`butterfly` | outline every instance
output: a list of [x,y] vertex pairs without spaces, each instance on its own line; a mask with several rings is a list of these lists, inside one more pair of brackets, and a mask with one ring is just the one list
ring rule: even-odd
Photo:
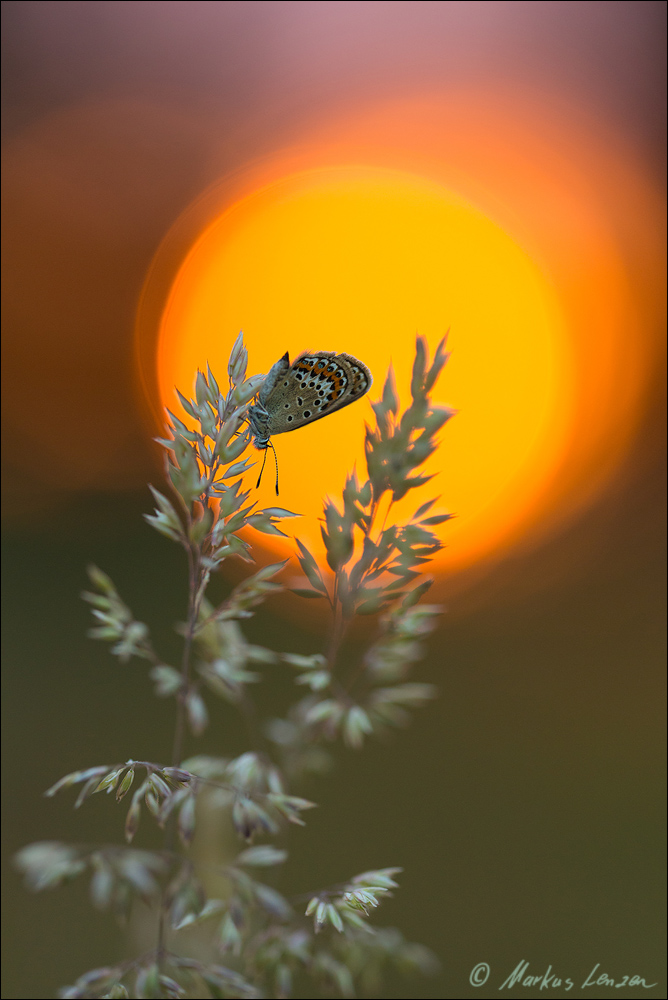
[[288,351],[272,366],[258,394],[256,403],[248,409],[248,418],[255,448],[262,449],[273,448],[270,439],[272,435],[290,431],[328,415],[362,397],[369,389],[372,383],[371,373],[365,365],[353,356],[324,351],[302,353],[291,366]]

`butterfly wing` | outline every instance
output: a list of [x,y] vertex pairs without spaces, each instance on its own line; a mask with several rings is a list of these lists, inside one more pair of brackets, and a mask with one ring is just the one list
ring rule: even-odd
[[276,380],[264,402],[269,415],[267,425],[269,434],[283,433],[312,422],[348,405],[363,396],[372,385],[372,377],[367,367],[353,356],[331,352],[305,352]]

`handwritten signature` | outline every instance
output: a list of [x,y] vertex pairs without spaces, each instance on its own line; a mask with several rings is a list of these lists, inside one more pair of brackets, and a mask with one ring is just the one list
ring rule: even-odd
[[[568,992],[576,985],[577,979],[559,976],[550,965],[543,974],[534,974],[529,971],[529,961],[521,960],[516,967],[498,988],[500,990],[509,989],[515,986],[538,987],[542,990],[561,987]],[[625,987],[642,987],[648,989],[653,988],[658,983],[647,983],[645,979],[638,975],[624,975],[616,979],[604,972],[599,973],[602,964],[597,963],[586,978],[580,984],[581,989],[595,986],[619,989]],[[486,962],[480,962],[472,970],[468,979],[472,986],[477,987],[484,985],[488,980],[492,970]]]

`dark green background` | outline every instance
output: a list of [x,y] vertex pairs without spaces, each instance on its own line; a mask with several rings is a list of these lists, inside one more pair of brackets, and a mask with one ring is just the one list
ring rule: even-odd
[[[606,494],[561,536],[502,565],[475,589],[454,598],[415,676],[438,685],[441,697],[391,742],[340,754],[337,771],[307,792],[319,805],[290,839],[300,864],[286,869],[286,888],[302,892],[371,867],[402,865],[401,888],[377,917],[434,949],[444,966],[437,980],[388,983],[384,997],[490,997],[523,958],[535,975],[551,968],[588,997],[665,995],[663,864],[664,463],[663,392],[658,377],[633,452]],[[35,839],[89,841],[121,834],[122,815],[106,797],[73,814],[71,793],[46,801],[42,790],[72,768],[128,758],[167,759],[171,742],[171,705],[154,699],[142,664],[120,665],[84,636],[89,614],[79,597],[90,560],[107,570],[138,617],[149,623],[166,658],[177,655],[171,624],[185,613],[184,567],[179,552],[142,522],[151,500],[141,483],[159,476],[132,395],[130,348],[137,296],[152,253],[174,218],[214,175],[185,129],[171,139],[169,115],[147,139],[126,108],[90,142],[103,140],[97,182],[117,228],[92,216],[88,229],[57,210],[58,192],[9,193],[8,316],[5,327],[6,437],[4,573],[4,858]],[[4,3],[5,147],[14,150],[45,117],[82,101],[134,99],[178,105],[182,118],[200,122],[219,117],[230,170],[286,141],[314,114],[403,85],[405,89],[456,78],[475,82],[476,59],[490,59],[502,77],[562,88],[629,138],[658,178],[663,161],[663,3],[572,4]],[[28,895],[9,864],[4,867],[4,998],[47,996],[85,970],[122,955],[123,940],[107,917],[90,909],[84,883],[39,896]],[[99,403],[81,432],[91,474],[72,478],[43,459],[52,435],[72,433],[81,403],[93,394]],[[282,649],[316,651],[320,638],[273,617],[270,604],[247,627],[251,639]],[[237,723],[220,711],[201,748],[225,754],[245,749]],[[89,148],[35,154],[36,171],[77,163],[83,220]],[[596,964],[616,979],[637,973],[655,989],[578,989]],[[317,36],[308,18],[326,6],[351,19],[351,29]],[[482,989],[468,986],[469,971],[484,960],[493,971]],[[482,20],[464,33],[456,18],[474,6]],[[495,19],[504,43],[475,44],[490,35],[484,17]],[[19,241],[32,227],[44,235],[28,253]],[[16,287],[39,311],[13,309]],[[23,433],[27,413],[39,415],[41,432]],[[28,351],[38,325],[47,350]],[[291,59],[290,44],[310,53],[308,62]],[[280,698],[279,685],[269,678],[264,698]],[[138,835],[138,845],[151,842],[147,822]],[[546,995],[516,986],[511,995]],[[112,454],[109,425],[121,443]]]
[[[552,566],[559,554],[546,547],[525,570],[534,575],[535,593],[460,616],[446,616],[417,675],[440,686],[441,697],[388,745],[371,744],[362,754],[341,752],[338,771],[307,791],[320,805],[290,840],[300,868],[288,870],[287,886],[297,893],[373,866],[402,864],[401,889],[377,919],[398,924],[408,937],[429,944],[444,963],[441,979],[388,986],[387,997],[492,996],[468,986],[468,973],[477,962],[488,961],[497,987],[523,958],[534,972],[552,969],[582,981],[597,962],[614,978],[633,973],[662,982],[664,937],[662,776],[663,567],[656,493],[637,486],[581,523],[578,536],[552,544],[589,543],[597,533],[596,559],[570,586],[540,586],[537,565]],[[70,794],[46,801],[40,794],[55,778],[78,766],[124,759],[169,759],[172,706],[153,699],[143,665],[118,666],[103,646],[84,639],[88,611],[77,595],[85,583],[83,567],[91,557],[111,573],[138,614],[151,623],[167,656],[174,643],[167,624],[183,615],[183,557],[140,520],[149,497],[127,494],[87,497],[60,514],[57,535],[47,524],[30,533],[11,530],[5,543],[5,847],[10,852],[33,839],[109,840],[111,828],[121,837],[122,815],[108,799],[94,800],[73,815]],[[83,884],[32,898],[9,873],[5,897],[5,997],[52,996],[53,986],[121,954],[122,941],[108,919],[90,909]],[[247,629],[252,638],[285,649],[317,650],[319,640],[263,613]],[[202,742],[212,753],[244,750],[237,724],[217,712],[215,725]],[[137,843],[151,843],[147,822]]]

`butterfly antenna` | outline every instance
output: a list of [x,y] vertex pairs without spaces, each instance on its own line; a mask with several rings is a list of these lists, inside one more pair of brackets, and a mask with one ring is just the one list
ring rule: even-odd
[[267,447],[264,450],[264,455],[260,473],[256,486],[256,489],[259,488],[266,461],[267,453]]
[[276,472],[276,480],[275,485],[276,495],[279,496],[278,464],[277,455],[274,445],[269,442],[272,449],[274,453]]

